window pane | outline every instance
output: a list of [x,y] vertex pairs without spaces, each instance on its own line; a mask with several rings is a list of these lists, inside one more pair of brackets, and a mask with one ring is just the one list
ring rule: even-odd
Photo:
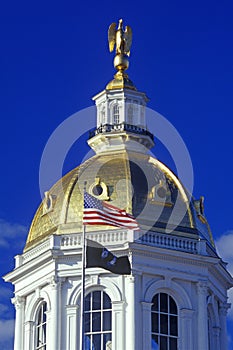
[[103,312],[103,331],[110,331],[111,329],[111,311],[107,311]]
[[133,123],[133,108],[131,104],[128,109],[128,123],[131,124]]
[[35,322],[36,326],[35,335],[36,348],[37,350],[41,349],[40,350],[46,349],[46,309],[46,304],[44,301],[40,306],[38,310]]
[[175,302],[173,298],[171,297],[169,297],[170,311],[171,314],[177,314],[177,307]]
[[44,310],[43,314],[43,318],[42,322],[45,323],[46,323],[46,314]]
[[92,315],[92,331],[94,332],[101,331],[101,313],[99,312],[93,312]]
[[111,335],[111,333],[106,333],[108,334],[103,334],[103,349],[106,350],[104,349],[108,350],[112,349],[111,345],[112,341],[111,338],[112,340]]
[[168,334],[168,315],[160,314],[160,333],[164,334]]
[[40,307],[37,320],[37,325],[41,323],[42,317],[42,307]]
[[90,332],[90,313],[85,313],[84,316],[85,328],[85,332]]
[[97,292],[93,292],[92,297],[92,309],[95,310],[100,310],[101,308],[101,291],[95,291]]
[[113,109],[113,122],[114,124],[118,124],[119,122],[119,109],[117,105],[115,105]]
[[101,336],[100,334],[97,334],[93,335],[93,344],[92,349],[94,350],[98,350],[102,349],[101,346]]
[[168,350],[177,350],[177,338],[170,338],[169,341],[170,345],[170,349]]
[[170,334],[176,336],[177,336],[178,333],[177,328],[177,316],[170,316]]
[[103,309],[111,309],[111,300],[107,294],[105,293],[103,293]]
[[85,335],[85,339],[84,337],[85,341],[85,350],[92,350],[91,347],[91,336]]
[[161,293],[160,296],[160,311],[162,312],[166,312],[167,314],[168,310],[168,295],[164,293]]
[[85,311],[89,311],[91,309],[90,304],[91,294],[88,294],[85,298]]
[[42,327],[43,336],[42,341],[44,343],[46,343],[46,324],[43,324]]
[[152,335],[152,339],[151,348],[153,350],[159,350],[158,341],[158,336],[154,335]]
[[152,306],[152,311],[158,311],[158,295],[159,294],[155,295],[152,301],[153,305]]
[[158,321],[158,314],[156,313],[152,313],[152,326],[151,326],[152,328],[152,332],[156,332],[157,334],[159,332]]
[[160,350],[168,350],[168,341],[167,337],[161,336],[160,339]]
[[37,328],[37,334],[36,341],[36,345],[39,346],[40,337],[39,332],[39,328]]

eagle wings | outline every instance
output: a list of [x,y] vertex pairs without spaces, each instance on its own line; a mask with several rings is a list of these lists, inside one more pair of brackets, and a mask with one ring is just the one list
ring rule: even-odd
[[130,56],[130,50],[132,42],[132,30],[130,26],[126,26],[124,31],[123,29],[122,20],[119,20],[119,24],[117,29],[116,27],[117,27],[116,23],[112,23],[109,27],[108,34],[109,50],[111,53],[114,49],[115,45],[116,45],[116,53],[125,55]]

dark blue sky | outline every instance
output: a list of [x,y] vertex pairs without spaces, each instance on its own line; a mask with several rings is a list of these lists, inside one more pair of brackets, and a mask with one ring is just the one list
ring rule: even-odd
[[[5,275],[13,266],[13,256],[21,252],[26,235],[24,226],[28,227],[40,200],[38,179],[40,159],[43,149],[50,135],[59,124],[70,115],[92,104],[92,96],[102,90],[114,74],[113,55],[108,53],[107,38],[107,29],[110,24],[122,17],[133,29],[133,44],[128,73],[139,90],[146,92],[150,99],[148,106],[165,116],[177,129],[188,147],[194,167],[195,196],[205,195],[205,210],[215,238],[233,230],[232,215],[233,179],[232,149],[233,106],[232,102],[233,86],[233,20],[233,2],[229,0],[218,1],[214,0],[178,1],[167,0],[149,1],[145,0],[124,2],[104,1],[18,1],[4,2],[0,9],[0,55],[1,77],[0,83],[1,109],[1,188],[0,227],[10,227],[9,235],[1,231],[4,241],[0,244],[1,258],[0,273]],[[74,147],[64,167],[64,173],[79,164],[81,157]],[[159,144],[155,155],[164,162],[169,164],[169,157]],[[7,292],[1,298],[5,303]],[[15,233],[14,228],[18,228],[19,236]],[[5,283],[2,288],[10,288]],[[8,313],[10,318],[11,312],[9,308]]]

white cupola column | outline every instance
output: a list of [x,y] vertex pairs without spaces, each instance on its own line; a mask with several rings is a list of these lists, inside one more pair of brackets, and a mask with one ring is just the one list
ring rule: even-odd
[[17,296],[11,300],[14,305],[16,310],[15,327],[15,335],[14,346],[14,350],[20,350],[24,349],[24,316],[25,302],[25,298],[23,297]]
[[221,331],[220,342],[221,346],[220,349],[223,350],[227,350],[228,345],[227,344],[227,336],[226,319],[227,313],[230,306],[230,304],[226,303],[222,303],[221,302],[219,311],[220,325]]
[[208,325],[207,304],[207,298],[208,286],[206,281],[201,281],[197,283],[198,304],[198,317],[197,321],[198,329],[198,333],[197,337],[198,341],[198,349],[201,350],[208,349]]

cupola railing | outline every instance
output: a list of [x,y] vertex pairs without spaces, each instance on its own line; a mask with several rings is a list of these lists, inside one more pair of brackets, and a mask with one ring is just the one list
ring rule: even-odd
[[148,136],[154,143],[154,135],[147,130],[147,129],[134,125],[122,122],[123,123],[115,124],[107,124],[101,125],[97,128],[93,130],[89,131],[89,139],[99,134],[112,133],[125,131],[139,135]]

